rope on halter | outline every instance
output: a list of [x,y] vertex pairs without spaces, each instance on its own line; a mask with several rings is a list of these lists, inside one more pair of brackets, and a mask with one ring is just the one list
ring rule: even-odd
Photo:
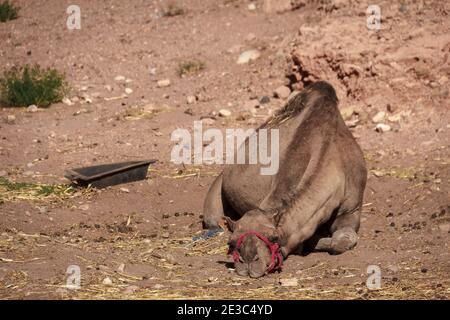
[[271,253],[271,261],[267,269],[267,273],[270,273],[274,271],[282,269],[282,264],[283,260],[282,255],[280,251],[280,247],[278,243],[272,243],[268,238],[256,231],[251,230],[244,233],[240,235],[237,241],[236,246],[232,251],[230,250],[228,254],[231,254],[235,264],[239,261],[240,257],[239,250],[244,240],[249,236],[254,235],[265,243]]

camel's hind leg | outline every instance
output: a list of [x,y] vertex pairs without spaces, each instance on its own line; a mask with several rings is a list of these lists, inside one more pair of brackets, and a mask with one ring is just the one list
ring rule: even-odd
[[325,251],[331,254],[340,254],[344,252],[352,249],[356,246],[358,239],[357,232],[359,228],[361,209],[359,208],[351,213],[347,213],[337,217],[332,224],[330,230],[332,236],[318,239],[314,247],[313,251]]
[[222,174],[220,174],[215,180],[209,190],[204,203],[203,216],[203,227],[206,229],[213,229],[220,228],[219,223],[224,215],[224,204],[222,198]]

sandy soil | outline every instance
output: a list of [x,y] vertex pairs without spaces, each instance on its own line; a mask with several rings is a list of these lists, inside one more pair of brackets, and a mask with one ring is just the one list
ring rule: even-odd
[[[4,299],[65,298],[151,298],[240,298],[297,299],[302,298],[449,299],[450,155],[450,107],[449,103],[450,51],[450,5],[444,1],[403,1],[402,5],[378,0],[382,13],[382,30],[372,31],[366,28],[366,1],[307,1],[298,9],[278,14],[265,14],[257,0],[255,12],[248,9],[249,1],[233,0],[204,1],[188,0],[182,2],[183,14],[172,17],[159,15],[168,1],[78,1],[82,14],[82,29],[70,31],[66,27],[66,8],[72,1],[43,0],[29,1],[12,1],[22,7],[19,19],[0,24],[0,71],[26,63],[37,63],[62,69],[73,89],[69,96],[74,105],[60,103],[34,113],[22,108],[0,109],[0,173],[10,181],[49,184],[68,184],[63,177],[65,169],[88,165],[139,159],[159,159],[158,164],[152,165],[146,180],[99,190],[77,190],[64,195],[43,196],[25,192],[4,191],[0,196],[0,297]],[[255,280],[236,276],[226,254],[226,235],[194,243],[191,238],[200,232],[203,199],[220,166],[177,166],[170,163],[171,133],[176,128],[193,129],[193,121],[213,117],[204,127],[224,128],[254,128],[287,100],[273,98],[273,91],[282,84],[297,89],[316,79],[328,80],[336,87],[345,119],[364,151],[370,172],[365,197],[360,240],[356,249],[338,256],[321,253],[289,257],[282,272]],[[179,63],[197,59],[205,64],[205,70],[181,78],[177,72]],[[367,268],[371,265],[380,266],[382,279],[380,290],[367,290]],[[77,264],[81,271],[81,289],[66,289],[67,267]],[[240,53],[255,48],[262,54],[258,59],[242,65],[236,63]],[[374,118],[392,129],[386,132],[376,132]],[[297,278],[297,286],[280,286],[280,279]],[[213,113],[225,108],[233,113],[229,118],[217,117]],[[254,107],[262,96],[269,96],[271,102]],[[158,87],[157,81],[170,78],[170,86]],[[187,96],[197,96],[195,103],[187,104]]]

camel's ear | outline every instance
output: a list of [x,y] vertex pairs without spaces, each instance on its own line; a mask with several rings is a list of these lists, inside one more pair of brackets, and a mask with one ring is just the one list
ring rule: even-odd
[[225,216],[220,220],[219,225],[223,230],[227,230],[231,232],[233,232],[235,227],[235,223],[230,217],[226,216]]

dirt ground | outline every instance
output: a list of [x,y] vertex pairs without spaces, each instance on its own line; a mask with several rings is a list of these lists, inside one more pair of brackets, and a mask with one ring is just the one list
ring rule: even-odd
[[[448,299],[450,295],[449,235],[450,229],[450,18],[449,1],[376,1],[382,10],[381,31],[367,30],[367,1],[304,1],[294,10],[269,15],[261,10],[262,1],[225,0],[209,1],[191,0],[173,2],[185,11],[179,16],[160,15],[170,2],[138,0],[77,1],[82,14],[81,30],[66,29],[67,8],[73,1],[48,0],[12,1],[21,7],[19,19],[0,24],[0,71],[30,62],[63,70],[72,88],[68,101],[31,113],[25,108],[1,108],[0,115],[0,214],[0,298],[5,299],[143,299],[207,298],[294,299]],[[287,100],[274,98],[273,91],[284,84],[297,90],[317,79],[327,80],[336,87],[343,115],[364,152],[369,171],[358,247],[337,257],[324,253],[288,257],[282,272],[255,279],[237,277],[226,254],[226,234],[195,242],[191,239],[201,232],[202,204],[209,186],[222,167],[216,165],[180,166],[170,163],[171,133],[176,128],[192,129],[194,120],[206,119],[203,126],[219,128],[254,128]],[[145,180],[100,190],[68,189],[64,170],[80,166],[143,159],[158,159]],[[381,289],[371,291],[366,287],[367,267],[376,264],[381,270]],[[65,288],[68,266],[79,265],[82,286],[77,290]],[[177,73],[180,63],[193,60],[202,62],[205,69],[182,77]],[[260,57],[243,65],[235,63],[242,52],[250,49],[260,50]],[[296,278],[298,285],[284,286],[279,280]],[[374,130],[378,122],[390,127],[385,133]],[[220,108],[232,111],[229,117],[216,116]],[[264,104],[256,102],[265,95],[271,100]],[[170,78],[169,87],[157,83]],[[249,10],[250,3],[256,4],[256,10]],[[188,104],[188,95],[197,98]]]

